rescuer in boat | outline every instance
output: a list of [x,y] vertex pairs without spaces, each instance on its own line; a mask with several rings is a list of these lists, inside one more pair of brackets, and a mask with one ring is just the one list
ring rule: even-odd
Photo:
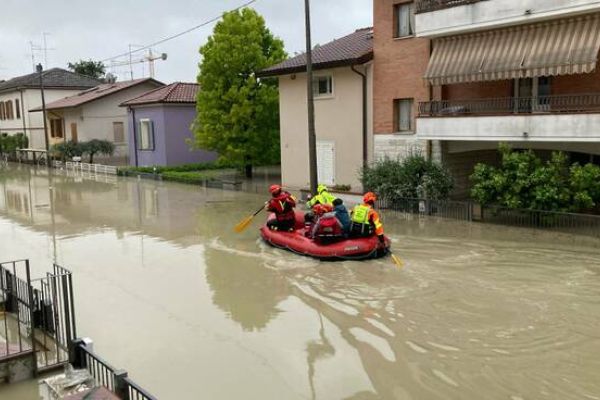
[[320,183],[317,188],[317,194],[314,196],[308,198],[306,205],[311,211],[305,213],[305,225],[312,224],[316,223],[319,215],[315,211],[315,207],[319,205],[325,208],[325,212],[329,212],[333,211],[333,201],[337,198],[329,193],[327,186]]
[[280,185],[272,185],[269,190],[272,196],[272,197],[265,205],[266,210],[274,213],[276,218],[267,221],[267,225],[271,230],[288,231],[294,231],[296,221],[294,209],[296,205],[296,198],[288,192],[283,190]]
[[379,218],[378,213],[374,210],[374,206],[377,199],[376,194],[369,192],[363,196],[363,203],[355,206],[352,212],[351,236],[356,237],[364,237],[371,236],[374,234],[378,236],[379,242],[383,244],[385,243],[383,226]]

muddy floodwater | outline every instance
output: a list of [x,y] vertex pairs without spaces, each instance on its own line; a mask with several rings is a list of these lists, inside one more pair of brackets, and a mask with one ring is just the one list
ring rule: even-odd
[[[266,195],[227,191],[180,184],[112,177],[48,176],[45,170],[11,167],[0,170],[0,256],[2,260],[30,258],[36,275],[41,276],[54,260],[74,272],[78,335],[93,337],[96,351],[114,365],[127,369],[134,380],[161,399],[491,399],[514,400],[545,399],[600,399],[600,242],[588,238],[522,229],[383,213],[384,225],[392,239],[395,252],[407,265],[400,271],[387,259],[364,262],[323,263],[269,247],[259,240],[256,223],[242,234],[234,234],[231,227],[262,204]],[[0,398],[28,399],[26,388],[0,389]]]

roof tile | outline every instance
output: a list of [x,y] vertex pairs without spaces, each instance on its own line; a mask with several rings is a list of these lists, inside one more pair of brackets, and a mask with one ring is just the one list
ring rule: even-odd
[[120,106],[127,106],[162,103],[196,103],[196,100],[199,89],[199,85],[195,83],[190,83],[176,82],[166,86],[152,90],[130,100],[123,102]]
[[[94,78],[59,68],[53,68],[43,72],[44,86],[47,88],[62,88],[83,89],[95,87],[102,82]],[[38,72],[16,77],[0,83],[0,92],[4,91],[13,90],[20,88],[40,88]]]

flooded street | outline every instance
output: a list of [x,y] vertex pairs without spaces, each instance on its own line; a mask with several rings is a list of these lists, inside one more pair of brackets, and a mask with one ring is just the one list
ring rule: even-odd
[[[265,201],[267,194],[234,192],[173,183],[110,177],[89,178],[60,174],[49,177],[45,170],[14,166],[0,170],[0,260],[30,258],[37,277],[45,273],[53,261],[73,271],[78,335],[92,337],[97,352],[112,364],[128,370],[133,379],[160,399],[494,399],[600,399],[600,241],[581,237],[495,226],[383,213],[385,226],[393,241],[395,252],[407,265],[400,271],[387,259],[364,262],[324,263],[265,246],[258,238],[259,218],[249,230],[236,235],[231,228]],[[5,396],[12,389],[0,389],[0,398],[31,398],[17,395]]]

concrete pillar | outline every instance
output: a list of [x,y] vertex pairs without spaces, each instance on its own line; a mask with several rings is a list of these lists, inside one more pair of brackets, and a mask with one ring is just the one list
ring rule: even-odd
[[432,140],[431,143],[431,160],[434,162],[442,164],[443,162],[443,148],[442,141],[438,140]]
[[78,338],[73,341],[70,346],[69,351],[69,361],[75,369],[81,369],[86,367],[86,360],[85,355],[81,349],[81,347],[85,347],[88,351],[93,351],[93,341],[89,338]]

